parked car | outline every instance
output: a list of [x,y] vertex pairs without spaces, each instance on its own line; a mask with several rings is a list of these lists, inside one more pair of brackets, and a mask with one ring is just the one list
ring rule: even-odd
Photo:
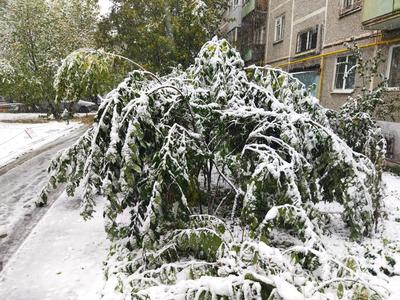
[[0,112],[23,112],[24,104],[21,103],[9,102],[0,101]]
[[61,102],[61,106],[63,110],[64,109],[72,110],[73,113],[87,113],[95,111],[98,109],[98,105],[92,102],[81,100],[78,101],[74,103],[66,102]]

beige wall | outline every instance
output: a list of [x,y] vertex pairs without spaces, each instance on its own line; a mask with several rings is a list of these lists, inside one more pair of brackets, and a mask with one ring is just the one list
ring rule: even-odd
[[294,10],[294,20],[295,22],[299,19],[306,17],[308,15],[310,15],[316,11],[322,8],[325,8],[326,4],[326,0],[297,0],[295,1]]
[[[326,56],[324,57],[323,70],[323,79],[324,77],[320,98],[320,103],[324,106],[337,110],[339,108],[345,103],[349,96],[355,96],[359,91],[362,85],[360,79],[356,74],[355,88],[353,92],[343,92],[335,91],[334,87],[335,69],[336,61],[339,56],[345,56],[351,53],[348,52],[338,54]],[[371,57],[374,53],[374,47],[362,49],[364,55],[366,58]],[[345,48],[342,45],[334,47],[330,47],[329,50],[330,52],[334,52]]]
[[[296,53],[297,34],[302,31],[314,26],[323,24],[325,17],[325,4],[326,0],[313,0],[313,4],[310,6],[310,0],[290,0],[284,1],[274,0],[270,0],[270,6],[268,18],[268,41],[266,47],[266,54],[265,61],[270,64],[283,63],[290,57],[295,57]],[[282,14],[285,14],[285,32],[283,41],[278,43],[274,43],[275,29],[275,19]]]
[[[267,64],[282,68],[288,71],[298,71],[312,68],[321,72],[321,88],[318,92],[321,105],[337,110],[351,97],[357,96],[363,84],[358,76],[356,76],[355,90],[351,92],[339,92],[334,90],[335,65],[338,56],[346,55],[344,43],[354,38],[359,46],[370,45],[362,48],[363,55],[366,59],[372,57],[379,48],[387,61],[381,64],[380,72],[386,76],[389,60],[389,50],[392,44],[400,44],[400,40],[392,43],[393,38],[400,38],[400,30],[386,33],[382,36],[381,32],[364,30],[362,23],[362,9],[357,9],[347,14],[342,14],[340,7],[341,0],[270,0],[270,7],[268,16],[267,39],[265,60]],[[299,54],[295,54],[298,33],[314,26],[320,25],[320,32],[316,51]],[[395,150],[396,154],[395,160],[400,161],[400,123],[382,122],[382,128],[385,133],[395,132],[396,145]],[[284,41],[274,45],[275,23],[275,18],[284,13],[286,19]],[[400,103],[400,90],[387,92],[387,97],[394,99]],[[378,45],[372,45],[380,41],[390,41],[386,44]],[[400,113],[396,114],[395,121],[400,122]],[[389,116],[384,121],[390,121]]]
[[[360,9],[344,16],[340,14],[340,0],[313,0],[310,6],[310,0],[290,0],[284,1],[274,0],[270,0],[270,4],[268,35],[268,40],[266,52],[266,63],[281,67],[289,71],[305,69],[323,67],[322,81],[320,97],[321,104],[333,109],[337,109],[345,103],[349,96],[355,95],[356,90],[352,93],[343,93],[333,90],[336,60],[339,55],[345,55],[345,53],[337,54],[329,54],[345,48],[343,43],[353,37],[358,38],[357,43],[361,45],[375,42],[376,32],[368,31],[364,30],[362,26],[362,10]],[[296,54],[297,33],[316,26],[317,24],[320,28],[318,41],[316,50],[311,52]],[[273,43],[275,27],[274,26],[275,18],[285,12],[286,19],[284,40],[277,44]],[[325,55],[323,64],[320,57],[299,63],[295,62],[308,57],[315,56],[320,54]],[[366,56],[370,56],[374,54],[375,49],[372,47],[363,50]],[[356,77],[356,86],[360,84]],[[284,65],[289,61],[290,65]]]
[[329,45],[333,43],[338,43],[342,44],[344,40],[345,40],[351,37],[359,37],[363,35],[371,34],[371,31],[364,30],[362,24],[362,11],[361,9],[346,16],[340,17],[340,0],[329,0],[327,10],[328,8],[328,16],[326,22],[326,31],[324,45]]
[[[289,56],[290,46],[291,23],[292,15],[292,0],[287,1],[275,0],[270,0],[270,7],[268,15],[268,23],[267,30],[268,30],[265,56],[265,60],[268,64],[285,61],[285,59]],[[285,15],[285,21],[284,36],[283,41],[278,43],[274,43],[275,31],[275,19],[283,14]]]
[[293,43],[292,41],[291,57],[295,58],[304,56],[305,55],[301,53],[296,55],[296,51],[297,37],[299,33],[308,29],[315,28],[318,24],[320,30],[318,38],[317,48],[314,52],[308,53],[309,55],[313,54],[317,54],[319,53],[321,49],[320,45],[322,44],[321,42],[322,36],[321,27],[323,28],[325,16],[324,12],[314,15],[310,16],[305,19],[298,20],[297,22],[294,22],[292,38]]

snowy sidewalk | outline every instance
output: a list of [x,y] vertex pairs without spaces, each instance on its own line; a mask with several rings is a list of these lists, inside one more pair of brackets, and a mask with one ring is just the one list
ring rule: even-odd
[[85,223],[79,213],[79,204],[77,200],[67,198],[65,192],[57,200],[6,265],[0,276],[0,299],[15,300],[53,300],[98,299],[104,282],[102,268],[102,261],[107,257],[107,245],[102,212],[103,203],[98,203],[97,211],[92,220]]
[[84,125],[80,123],[72,122],[68,125],[64,122],[49,122],[42,124],[29,124],[7,123],[0,123],[0,167],[8,164],[22,155],[26,154],[60,138],[69,135]]

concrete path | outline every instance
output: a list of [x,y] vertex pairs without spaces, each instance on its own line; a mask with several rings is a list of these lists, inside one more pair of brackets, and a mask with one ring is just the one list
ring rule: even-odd
[[104,230],[104,224],[102,216],[102,202],[97,206],[98,211],[92,220],[85,223],[80,215],[79,199],[70,199],[60,189],[51,195],[49,206],[42,208],[36,208],[34,203],[38,194],[48,178],[47,169],[51,159],[57,152],[66,148],[71,145],[82,135],[86,128],[81,128],[68,137],[64,137],[22,157],[12,163],[0,169],[0,299],[15,300],[39,300],[98,299],[103,285],[102,261],[106,258],[108,247]]
[[[57,140],[21,157],[7,166],[0,168],[0,271],[11,256],[46,212],[48,208],[40,209],[36,208],[34,203],[37,197],[44,185],[48,177],[47,170],[51,160],[57,152],[66,148],[74,143],[83,133],[87,128],[83,127],[68,136],[65,136]],[[56,192],[50,199],[50,204],[61,194]]]
[[68,198],[64,192],[52,206],[29,235],[17,251],[11,258],[0,275],[0,299],[15,300],[86,300],[99,299],[104,283],[102,264],[106,257],[108,248],[102,215],[103,202],[98,204],[98,210],[93,219],[85,222],[79,214],[79,201]]

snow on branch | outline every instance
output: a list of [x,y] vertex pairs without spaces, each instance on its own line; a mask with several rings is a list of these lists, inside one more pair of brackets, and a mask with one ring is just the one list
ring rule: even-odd
[[[114,90],[105,97],[97,114],[94,125],[74,146],[60,154],[52,163],[50,182],[43,190],[40,204],[44,205],[51,190],[66,182],[70,196],[81,186],[83,215],[88,218],[94,210],[96,194],[100,193],[108,199],[105,212],[106,228],[112,242],[106,269],[108,287],[135,299],[166,299],[184,295],[186,299],[214,299],[223,297],[232,299],[312,299],[317,294],[323,299],[331,299],[322,292],[345,288],[346,299],[350,299],[359,292],[359,288],[368,288],[371,295],[386,293],[371,288],[368,276],[338,276],[341,266],[316,254],[328,253],[320,235],[325,222],[330,222],[315,207],[322,202],[336,202],[344,207],[343,220],[351,232],[350,238],[359,240],[371,234],[376,221],[375,210],[379,201],[380,179],[373,156],[349,144],[344,137],[346,128],[336,126],[337,115],[319,105],[300,82],[283,71],[270,68],[245,68],[239,54],[226,41],[215,38],[203,46],[193,65],[186,70],[175,69],[171,75],[156,78],[144,70],[134,71]],[[89,68],[103,68],[83,53],[76,53]],[[66,89],[72,82],[60,74],[57,85]],[[75,68],[75,62],[70,64],[66,59],[64,68]]]

